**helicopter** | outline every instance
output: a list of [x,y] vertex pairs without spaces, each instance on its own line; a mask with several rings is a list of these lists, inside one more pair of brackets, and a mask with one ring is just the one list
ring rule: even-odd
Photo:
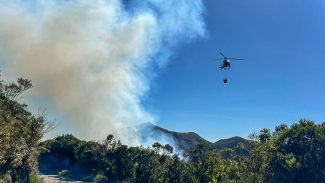
[[227,57],[221,52],[219,52],[221,56],[222,55],[224,57],[223,59],[223,63],[219,68],[222,70],[229,70],[230,68],[230,60],[243,60],[245,59],[233,58]]
[[[224,57],[225,58],[221,58],[223,59],[223,63],[222,64],[219,68],[221,69],[221,71],[225,70],[229,70],[230,68],[230,60],[245,60],[243,59],[235,58],[231,58],[226,56],[221,52],[218,53]],[[227,84],[228,83],[228,79],[226,78],[224,78],[223,81],[223,83]]]

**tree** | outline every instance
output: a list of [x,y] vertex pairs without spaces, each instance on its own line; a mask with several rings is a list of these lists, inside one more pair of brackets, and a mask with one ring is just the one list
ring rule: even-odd
[[[276,145],[278,148],[280,153],[286,157],[284,164],[284,166],[292,176],[293,182],[297,181],[308,182],[325,182],[325,127],[322,125],[316,125],[313,121],[302,119],[297,124],[293,124],[289,129],[285,130],[281,133],[276,141]],[[282,172],[276,172],[279,174]]]
[[30,174],[36,171],[37,164],[38,162],[37,157],[40,150],[39,143],[46,132],[52,127],[52,123],[49,123],[46,119],[45,113],[43,112],[37,115],[34,115],[27,110],[27,106],[16,101],[17,97],[21,95],[25,91],[31,88],[32,84],[30,80],[19,78],[16,83],[7,83],[1,79],[0,84],[0,140],[0,175],[10,176],[11,182],[28,182]]

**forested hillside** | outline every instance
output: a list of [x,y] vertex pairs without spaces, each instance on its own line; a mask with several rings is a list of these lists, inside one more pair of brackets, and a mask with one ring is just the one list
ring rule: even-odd
[[[146,142],[146,141],[154,139],[157,141],[161,141],[162,137],[164,137],[170,140],[178,149],[185,153],[196,146],[201,143],[205,143],[210,146],[213,149],[219,150],[223,150],[227,148],[235,149],[238,143],[243,143],[244,147],[245,145],[246,150],[251,150],[252,146],[249,142],[249,141],[243,138],[239,137],[233,137],[226,139],[222,139],[213,143],[203,138],[194,132],[176,132],[165,129],[150,123],[145,123],[143,124],[135,127],[136,131],[140,133],[140,138],[141,136],[142,141]],[[129,129],[127,130],[131,130],[133,129]]]

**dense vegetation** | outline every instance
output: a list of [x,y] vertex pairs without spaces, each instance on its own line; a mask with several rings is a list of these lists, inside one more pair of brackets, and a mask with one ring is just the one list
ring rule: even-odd
[[[325,182],[325,123],[317,125],[312,121],[304,119],[290,126],[283,124],[275,127],[274,131],[264,129],[250,136],[250,150],[244,149],[248,146],[238,142],[236,147],[219,150],[206,143],[200,143],[181,156],[173,153],[173,149],[169,144],[164,145],[157,143],[153,144],[151,148],[141,147],[130,147],[123,145],[110,134],[103,142],[84,141],[78,139],[71,135],[63,135],[51,140],[40,142],[45,132],[50,126],[43,114],[35,115],[29,112],[26,105],[18,103],[16,99],[25,91],[32,87],[31,81],[21,78],[15,83],[0,82],[0,182],[39,182],[37,175],[37,166],[40,171],[56,173],[62,176],[73,177],[73,176],[97,182],[168,182],[172,183],[185,182],[300,182]],[[224,141],[220,142],[224,148],[229,146]]]
[[45,119],[44,113],[40,113],[39,115],[34,115],[28,111],[26,105],[18,103],[16,100],[23,92],[31,88],[32,84],[30,80],[19,78],[17,83],[7,83],[0,79],[0,182],[4,182],[6,180],[10,180],[13,182],[27,182],[35,179],[38,161],[38,155],[40,148],[39,143],[47,129],[49,129],[51,125]]
[[136,147],[128,147],[115,140],[111,134],[102,143],[82,141],[70,135],[64,135],[42,143],[49,150],[40,156],[41,165],[40,169],[43,171],[58,171],[62,169],[66,169],[70,171],[71,175],[77,175],[83,177],[93,178],[107,182],[192,182],[325,182],[325,124],[317,125],[313,122],[308,120],[301,120],[289,127],[285,125],[280,125],[275,128],[274,132],[264,129],[250,137],[253,149],[246,155],[240,155],[234,151],[245,151],[245,146],[240,142],[235,149],[214,150],[207,144],[203,143],[198,145],[194,148],[187,152],[184,159],[180,159],[179,156],[172,153],[172,147],[168,145],[162,145],[158,143],[153,144],[152,148]]

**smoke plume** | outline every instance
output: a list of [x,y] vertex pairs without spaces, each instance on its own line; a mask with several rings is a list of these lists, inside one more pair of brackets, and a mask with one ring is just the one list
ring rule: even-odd
[[[0,63],[6,67],[1,70],[9,70],[16,75],[31,79],[35,86],[32,92],[32,98],[41,98],[52,104],[54,110],[58,111],[64,118],[59,120],[69,124],[78,137],[85,139],[100,139],[118,129],[136,125],[147,122],[155,122],[155,118],[145,110],[141,104],[141,99],[149,91],[151,79],[157,69],[165,66],[173,48],[181,43],[195,38],[204,36],[205,32],[203,17],[204,8],[201,0],[107,0],[40,0],[30,1],[16,0],[10,1],[0,0]],[[138,140],[131,135],[120,134],[119,138],[131,145],[138,145]]]

